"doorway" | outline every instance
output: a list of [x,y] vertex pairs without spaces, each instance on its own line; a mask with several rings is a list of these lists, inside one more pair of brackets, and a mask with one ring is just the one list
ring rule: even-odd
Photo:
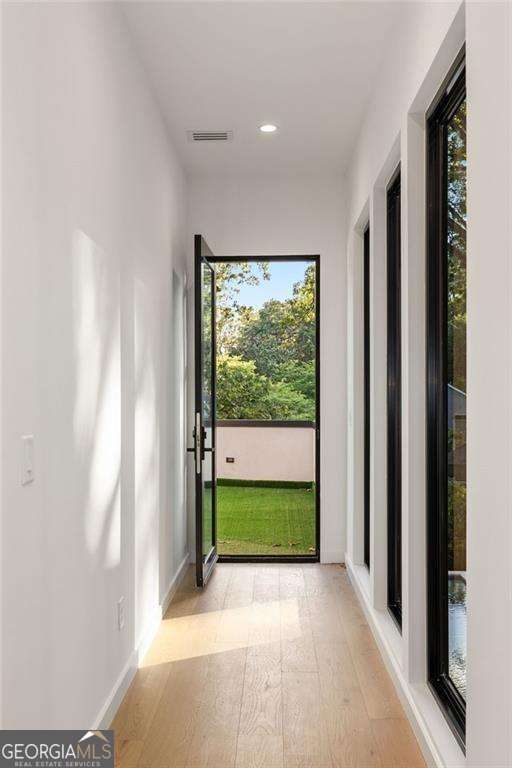
[[[205,470],[209,477],[198,488],[205,502],[197,516],[208,539],[207,549],[215,548],[215,558],[225,561],[318,561],[320,553],[320,347],[319,340],[320,300],[319,256],[214,256],[208,248],[207,267],[197,268],[202,255],[196,239],[196,273],[201,296],[196,296],[196,369],[209,379],[209,386],[199,385],[202,396],[195,402],[202,408],[208,407],[205,450],[211,452]],[[214,341],[197,332],[207,316]],[[202,545],[201,556],[207,555]]]

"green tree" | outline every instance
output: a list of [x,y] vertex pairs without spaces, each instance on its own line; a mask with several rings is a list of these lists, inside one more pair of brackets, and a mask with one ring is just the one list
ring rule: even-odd
[[304,281],[294,284],[293,298],[289,302],[290,323],[293,329],[295,361],[310,362],[315,359],[316,343],[316,272],[315,265],[311,264],[306,268]]
[[306,270],[304,280],[294,285],[292,298],[284,301],[272,300],[266,302],[259,311],[246,316],[238,329],[237,338],[233,344],[232,352],[247,360],[254,360],[257,371],[277,381],[281,366],[286,363],[311,363],[315,358],[316,331],[315,318],[315,265],[309,265]]
[[314,403],[285,382],[272,382],[265,376],[256,371],[254,362],[243,360],[238,357],[219,356],[217,366],[217,419],[302,420],[314,420]]
[[314,409],[314,402],[310,400],[287,383],[281,381],[279,382],[270,382],[269,391],[266,400],[271,419],[278,420],[302,420],[313,421],[315,417]]
[[260,263],[261,275],[247,269],[248,264],[221,264],[222,269],[217,274],[217,336],[220,355],[217,374],[217,405],[219,418],[297,420],[315,420],[315,357],[316,335],[315,266],[310,264],[305,271],[304,280],[294,284],[292,298],[283,301],[269,300],[259,310],[241,305],[237,299],[242,283],[257,284],[261,278],[268,279],[269,274]]
[[267,378],[257,373],[254,362],[243,360],[238,357],[231,357],[223,355],[217,357],[216,399],[217,419],[270,419],[266,402],[269,390],[269,382]]
[[448,292],[448,379],[455,387],[466,392],[466,237],[467,233],[466,222],[467,217],[466,200],[466,103],[463,102],[448,125],[447,150],[448,155],[447,176],[448,187],[447,192],[448,215],[447,228]]
[[277,375],[280,364],[293,359],[293,340],[289,330],[289,314],[286,302],[270,300],[263,305],[258,312],[245,316],[245,322],[241,325],[238,337],[233,346],[234,353],[246,360],[253,360],[258,372],[274,379]]
[[303,395],[309,400],[314,401],[315,397],[316,382],[315,361],[311,360],[305,362],[291,361],[284,363],[279,366],[277,375],[279,380],[288,384],[295,390]]
[[270,276],[269,266],[267,262],[257,262],[253,264],[246,262],[225,262],[216,264],[216,322],[217,346],[220,354],[230,354],[233,350],[233,345],[238,337],[240,327],[249,322],[255,311],[251,308],[241,305],[238,300],[241,285],[258,285],[261,279],[268,280]]

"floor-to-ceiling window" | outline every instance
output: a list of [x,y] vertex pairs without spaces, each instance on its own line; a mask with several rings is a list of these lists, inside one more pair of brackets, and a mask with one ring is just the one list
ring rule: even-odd
[[402,458],[401,445],[401,258],[400,239],[401,235],[400,216],[400,167],[393,175],[387,190],[387,506],[388,526],[387,530],[388,550],[388,608],[400,628],[402,624],[402,573],[401,560],[402,556],[401,535],[401,462]]
[[370,229],[368,224],[364,232],[363,239],[363,312],[364,366],[364,534],[363,538],[364,548],[364,562],[369,569],[370,565]]
[[465,72],[463,63],[459,61],[428,117],[428,166],[427,339],[427,423],[428,606],[428,661],[429,681],[458,737],[463,741],[465,730],[466,665],[466,115]]

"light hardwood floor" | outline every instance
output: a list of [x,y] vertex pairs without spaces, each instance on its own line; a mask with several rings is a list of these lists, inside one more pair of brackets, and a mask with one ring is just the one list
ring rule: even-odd
[[338,566],[304,565],[218,565],[204,592],[194,589],[192,568],[187,574],[164,619],[156,637],[112,724],[116,734],[118,767],[125,768],[418,768],[425,764],[343,567]]

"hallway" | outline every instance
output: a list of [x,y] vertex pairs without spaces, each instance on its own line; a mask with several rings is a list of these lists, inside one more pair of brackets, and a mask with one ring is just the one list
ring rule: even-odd
[[114,720],[118,768],[282,768],[416,768],[425,764],[343,567],[314,565],[218,565],[204,593],[195,589],[193,568],[188,571]]

